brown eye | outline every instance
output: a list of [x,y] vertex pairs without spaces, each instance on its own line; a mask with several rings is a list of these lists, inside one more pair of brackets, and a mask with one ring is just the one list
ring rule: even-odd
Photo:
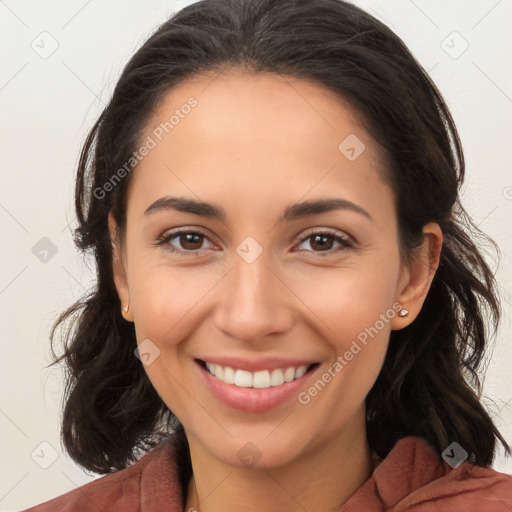
[[194,233],[183,233],[177,236],[183,249],[192,251],[200,249],[204,238],[202,235]]
[[317,234],[310,237],[311,239],[310,244],[313,250],[318,251],[325,250],[329,250],[332,248],[334,241],[334,237],[327,235],[321,235]]
[[212,243],[208,237],[204,234],[199,232],[181,230],[183,231],[178,231],[168,232],[158,239],[157,245],[162,245],[167,251],[186,254],[197,254],[206,248],[203,245],[205,241]]
[[[307,252],[318,253],[325,253],[325,255],[349,249],[354,247],[353,243],[347,238],[337,233],[325,232],[318,232],[314,233],[311,233],[301,239],[299,250]],[[300,248],[304,243],[308,242],[310,248]],[[335,244],[339,244],[336,247]]]

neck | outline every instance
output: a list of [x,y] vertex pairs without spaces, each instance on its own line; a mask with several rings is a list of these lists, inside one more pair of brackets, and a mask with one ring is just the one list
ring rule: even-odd
[[371,475],[373,471],[371,455],[364,426],[356,430],[351,428],[306,452],[299,458],[283,466],[272,468],[244,468],[227,465],[216,459],[209,458],[195,443],[191,443],[191,455],[193,474],[189,482],[185,508],[185,512],[212,512],[222,510],[238,510],[242,512],[273,512],[277,510],[284,512],[302,512],[306,510],[315,510],[315,512],[332,512],[339,509],[363,484]]

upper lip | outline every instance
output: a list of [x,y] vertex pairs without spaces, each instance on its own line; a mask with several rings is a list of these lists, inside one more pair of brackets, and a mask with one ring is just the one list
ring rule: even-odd
[[201,361],[216,364],[225,367],[230,367],[234,369],[239,369],[251,372],[263,371],[263,370],[286,369],[290,367],[297,368],[304,365],[309,366],[318,362],[313,360],[281,358],[271,357],[265,357],[257,359],[248,359],[240,357],[226,357],[211,355],[213,356],[205,356],[197,359]]

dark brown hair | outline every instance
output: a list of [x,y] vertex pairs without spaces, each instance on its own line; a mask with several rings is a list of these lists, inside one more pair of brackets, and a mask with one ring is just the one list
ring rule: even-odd
[[164,437],[174,435],[183,448],[183,465],[189,464],[183,427],[157,394],[135,354],[136,341],[133,324],[124,321],[112,274],[112,244],[106,220],[111,210],[122,234],[126,223],[126,196],[133,172],[129,172],[108,194],[103,186],[134,156],[146,124],[169,89],[198,73],[229,71],[234,66],[253,73],[270,72],[307,80],[327,87],[355,109],[360,119],[388,159],[384,176],[396,193],[400,246],[406,260],[422,242],[422,228],[429,222],[438,222],[445,236],[440,263],[421,312],[414,322],[402,330],[392,332],[383,368],[366,399],[368,442],[380,457],[385,457],[399,439],[411,435],[423,438],[440,454],[452,441],[458,442],[478,465],[487,466],[492,463],[497,439],[510,454],[510,449],[480,401],[481,388],[480,373],[492,326],[494,335],[501,312],[494,276],[474,241],[494,243],[475,226],[459,202],[459,190],[464,178],[464,160],[458,134],[448,109],[437,88],[400,39],[388,27],[358,7],[340,0],[206,0],[187,6],[161,25],[126,65],[110,101],[88,135],[81,154],[76,181],[76,209],[79,225],[75,232],[75,243],[81,251],[92,250],[96,259],[97,283],[93,291],[60,315],[52,331],[52,350],[57,327],[66,327],[63,352],[52,364],[65,361],[67,376],[61,436],[66,450],[79,465],[98,474],[123,469]]

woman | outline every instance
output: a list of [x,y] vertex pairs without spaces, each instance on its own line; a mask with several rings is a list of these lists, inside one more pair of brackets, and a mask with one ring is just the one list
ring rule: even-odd
[[186,7],[161,26],[127,64],[110,102],[87,137],[79,165],[76,190],[78,248],[94,250],[99,281],[93,293],[60,316],[57,325],[72,319],[62,357],[70,371],[62,430],[63,442],[72,459],[88,470],[109,474],[30,511],[84,510],[155,511],[223,511],[508,510],[512,507],[512,478],[490,469],[497,441],[511,451],[479,400],[478,369],[488,343],[485,321],[497,322],[500,310],[492,273],[471,237],[478,232],[460,204],[458,192],[464,177],[463,155],[453,119],[435,86],[393,31],[360,9],[339,0],[206,0]]

